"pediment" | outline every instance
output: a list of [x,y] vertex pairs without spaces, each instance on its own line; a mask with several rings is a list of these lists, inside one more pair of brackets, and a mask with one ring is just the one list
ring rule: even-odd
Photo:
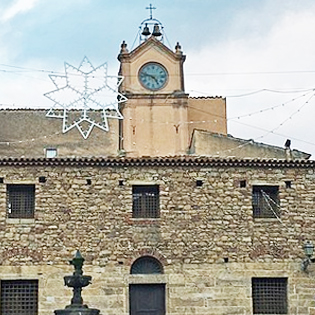
[[139,73],[141,68],[146,64],[151,62],[160,64],[166,69],[167,75],[167,84],[157,91],[167,94],[172,93],[175,91],[184,91],[183,64],[185,57],[182,53],[179,44],[175,49],[177,50],[174,52],[153,36],[151,36],[132,51],[128,52],[125,42],[123,42],[121,51],[118,57],[118,59],[121,63],[119,74],[125,78],[121,86],[121,90],[139,94],[144,93],[144,94],[151,93],[153,91],[144,86],[139,79]]
[[[152,36],[138,46],[128,54],[128,58],[131,62],[136,59],[138,59],[142,56],[146,54],[148,52],[154,50],[160,55],[164,55],[164,57],[173,61],[180,60],[186,57],[181,54],[178,54],[174,52],[165,45],[160,41],[153,36]],[[127,58],[127,54],[123,57]]]

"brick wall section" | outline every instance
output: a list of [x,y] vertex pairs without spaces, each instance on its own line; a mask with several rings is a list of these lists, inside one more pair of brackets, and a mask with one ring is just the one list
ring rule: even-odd
[[[314,241],[315,177],[314,168],[310,161],[307,168],[296,163],[286,167],[248,165],[220,166],[185,164],[175,166],[122,164],[105,166],[80,163],[32,166],[22,162],[20,166],[0,165],[0,177],[5,182],[0,185],[0,278],[28,277],[41,279],[41,315],[51,314],[53,308],[62,308],[70,300],[62,293],[62,277],[72,272],[67,263],[76,249],[80,249],[86,260],[86,272],[94,277],[93,285],[86,290],[87,302],[90,306],[101,308],[104,314],[128,314],[128,284],[142,280],[142,276],[130,276],[129,271],[133,260],[144,254],[150,254],[160,259],[166,269],[162,279],[149,280],[155,282],[160,281],[167,284],[167,304],[168,314],[252,314],[250,281],[252,276],[285,276],[289,278],[289,300],[290,314],[309,314],[315,306],[313,299],[315,284],[312,265],[308,274],[300,271],[300,262],[304,255],[301,247],[306,239]],[[30,222],[14,222],[6,218],[6,183],[36,183],[35,220]],[[152,183],[160,185],[160,204],[161,218],[154,220],[132,219],[132,185],[136,183]],[[281,213],[281,219],[253,219],[251,197],[253,184],[279,185]],[[39,176],[46,176],[46,183],[38,183]],[[239,180],[246,180],[246,188],[240,188]],[[196,186],[196,179],[204,181],[201,187]],[[52,276],[55,282],[50,285],[46,284]],[[286,188],[285,183],[291,181],[291,188]],[[125,185],[119,186],[119,180],[123,180]],[[91,179],[91,185],[87,185],[87,179]],[[228,264],[222,261],[228,257]]]

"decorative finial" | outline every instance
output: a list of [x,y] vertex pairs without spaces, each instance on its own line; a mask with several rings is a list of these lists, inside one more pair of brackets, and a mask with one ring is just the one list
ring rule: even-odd
[[179,43],[178,41],[175,47],[175,51],[177,54],[181,54],[182,53],[180,44]]
[[127,45],[125,41],[123,41],[121,45],[121,49],[120,53],[128,53]]
[[83,269],[82,271],[83,264],[85,259],[82,256],[79,250],[77,250],[73,259],[69,261],[70,264],[74,266],[75,270],[74,275],[82,275],[83,273]]
[[150,10],[150,19],[152,19],[152,10],[153,10],[157,9],[151,5],[153,4],[150,4],[148,8],[147,6],[146,9]]

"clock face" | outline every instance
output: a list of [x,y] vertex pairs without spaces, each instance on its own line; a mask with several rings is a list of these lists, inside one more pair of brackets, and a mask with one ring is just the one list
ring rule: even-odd
[[168,78],[168,74],[166,69],[161,65],[157,63],[148,63],[146,64],[140,69],[139,74],[139,79],[142,85],[146,88],[150,90],[158,90],[162,88],[166,85]]

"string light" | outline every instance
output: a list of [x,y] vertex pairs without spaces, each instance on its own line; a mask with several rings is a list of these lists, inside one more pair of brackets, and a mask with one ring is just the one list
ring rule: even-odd
[[[283,126],[285,122],[289,121],[295,115],[300,112],[303,107],[314,97],[314,94],[311,95],[308,100],[303,103],[298,109],[276,127],[271,130],[267,130],[259,127],[244,123],[234,120],[236,118],[241,119],[239,118],[248,117],[257,113],[263,112],[277,108],[281,106],[284,106],[305,96],[311,93],[307,93],[302,95],[284,103],[268,108],[262,110],[258,112],[251,113],[241,116],[235,117],[228,119],[236,123],[240,124],[266,132],[265,134],[255,138],[253,141],[256,141],[263,138],[267,135],[271,133],[275,135],[278,135],[282,137],[289,137],[294,140],[315,146],[315,143],[309,142],[304,140],[281,134],[273,132]],[[155,124],[176,125],[195,124],[218,123],[218,119],[210,119],[212,120],[188,121],[182,122],[176,121],[165,121],[163,122],[154,120],[149,122]],[[246,143],[242,144],[230,149],[218,152],[218,154],[221,153],[232,152],[251,143],[247,141]],[[7,144],[28,142],[32,140],[28,140],[18,141],[10,141],[0,142],[0,144]],[[130,121],[134,121],[139,124],[140,123],[149,123],[143,119],[135,119],[135,117],[129,117]],[[222,115],[210,114],[220,119],[224,119],[226,117],[220,116]],[[50,135],[48,136],[44,136],[44,138],[54,136]],[[197,108],[191,107],[197,110],[201,110]]]
[[[250,96],[256,94],[260,93],[267,92],[282,94],[296,93],[303,92],[313,91],[314,89],[315,88],[302,89],[298,89],[294,88],[287,90],[266,89],[265,89],[264,87],[264,89],[260,89],[256,90],[246,93],[239,94],[233,95],[225,95],[225,98],[234,98]],[[193,90],[188,90],[188,92],[202,94],[206,97],[212,97],[213,99],[213,96],[209,96],[209,94],[208,92]],[[249,90],[247,89],[241,89],[232,88],[228,89],[223,89],[226,90]]]
[[[57,132],[49,135],[42,136],[35,138],[26,139],[22,140],[6,141],[0,141],[0,145],[6,145],[8,146],[13,145],[22,144],[30,142],[35,142],[42,139],[46,139],[61,135],[64,134],[61,132]],[[111,131],[111,135],[112,134],[116,136],[121,140],[123,140],[123,138],[120,134],[113,131]]]
[[56,132],[56,133],[49,135],[42,136],[37,138],[26,139],[22,140],[6,141],[0,141],[0,145],[4,145],[2,144],[9,145],[20,144],[30,142],[34,142],[41,139],[45,139],[53,137],[61,134],[61,132]]
[[[259,90],[244,94],[228,96],[229,97],[243,97],[263,92],[285,93],[308,92],[302,95],[280,104],[243,115],[232,117],[227,119],[227,121],[232,121],[243,118],[248,117],[276,109],[277,108],[285,106],[297,100],[306,96],[315,91],[315,89],[296,90],[286,91],[264,89]],[[284,125],[288,121],[292,119],[295,115],[301,111],[303,107],[307,105],[314,96],[313,93],[310,98],[297,110],[293,113],[276,127],[271,130],[267,130],[249,125],[247,124],[243,124],[254,128],[262,130],[267,133],[263,135],[258,137],[253,141],[263,138],[267,135],[271,133],[276,135],[285,136],[274,132]],[[59,72],[52,71],[41,69],[34,69],[0,64],[0,66],[13,67],[11,68],[21,69],[13,71],[0,69],[1,72],[16,73],[22,74],[26,72],[41,72],[53,74],[59,74]],[[150,123],[161,124],[195,124],[218,123],[218,119],[210,119],[212,120],[189,121],[184,122],[160,121],[150,121]],[[29,140],[18,141],[0,142],[0,144],[13,144],[33,141],[36,141],[36,139],[27,139]],[[216,117],[219,119],[225,119],[225,117],[221,115],[206,113],[212,116]],[[311,145],[315,145],[314,143],[309,142],[299,139],[290,137],[291,138]],[[228,150],[230,152],[236,149],[249,144],[249,142]],[[145,123],[145,119],[137,120],[135,118],[137,123]],[[37,139],[43,138],[50,137],[60,133],[55,134],[46,136],[38,138]],[[90,76],[93,78],[102,80],[102,77],[94,76]],[[165,100],[164,103],[166,103],[171,96],[170,94]],[[293,71],[296,72],[315,72],[315,71]],[[1,104],[0,102],[0,106],[11,106],[8,104]],[[274,72],[272,73],[257,73],[260,74],[273,74],[278,72]],[[220,74],[207,74],[210,75],[228,75],[226,74]],[[138,89],[134,92],[142,92],[142,90]],[[190,106],[190,107],[195,109],[200,111],[200,109]],[[257,74],[255,73],[242,73],[245,74]],[[294,73],[292,72],[282,72],[285,73]],[[152,95],[156,94],[153,91]],[[236,73],[229,73],[232,74],[238,74]],[[209,98],[215,98],[210,96]],[[13,106],[17,106],[14,103]],[[198,75],[196,74],[190,74],[193,75]],[[132,117],[129,119],[134,119]]]
[[[263,138],[269,134],[271,133],[277,135],[285,137],[289,137],[289,136],[287,136],[275,133],[274,131],[280,128],[281,127],[295,115],[300,112],[302,108],[308,104],[311,99],[315,96],[314,94],[312,94],[307,101],[306,101],[300,106],[298,110],[297,110],[293,113],[276,127],[271,130],[265,130],[265,129],[254,126],[252,126],[248,124],[241,123],[241,124],[252,127],[253,128],[262,130],[267,132],[265,134],[255,138],[256,139],[250,140],[243,140],[247,142],[242,144],[238,145],[233,148],[228,149],[220,151],[217,152],[218,156],[220,153],[221,155],[225,153],[230,153],[248,145],[252,144],[252,142],[256,142],[258,140]],[[313,143],[303,140],[292,137],[290,137],[292,139],[298,141],[302,142],[315,146],[315,143]],[[240,123],[237,121],[232,121],[235,122]]]
[[272,110],[277,109],[275,108],[283,107],[288,104],[308,95],[313,92],[315,91],[315,89],[312,89],[311,92],[303,94],[304,95],[299,96],[288,101],[274,106],[263,109],[253,112],[246,114],[233,117],[232,117],[227,120],[231,120],[238,119],[251,116],[262,113]]

